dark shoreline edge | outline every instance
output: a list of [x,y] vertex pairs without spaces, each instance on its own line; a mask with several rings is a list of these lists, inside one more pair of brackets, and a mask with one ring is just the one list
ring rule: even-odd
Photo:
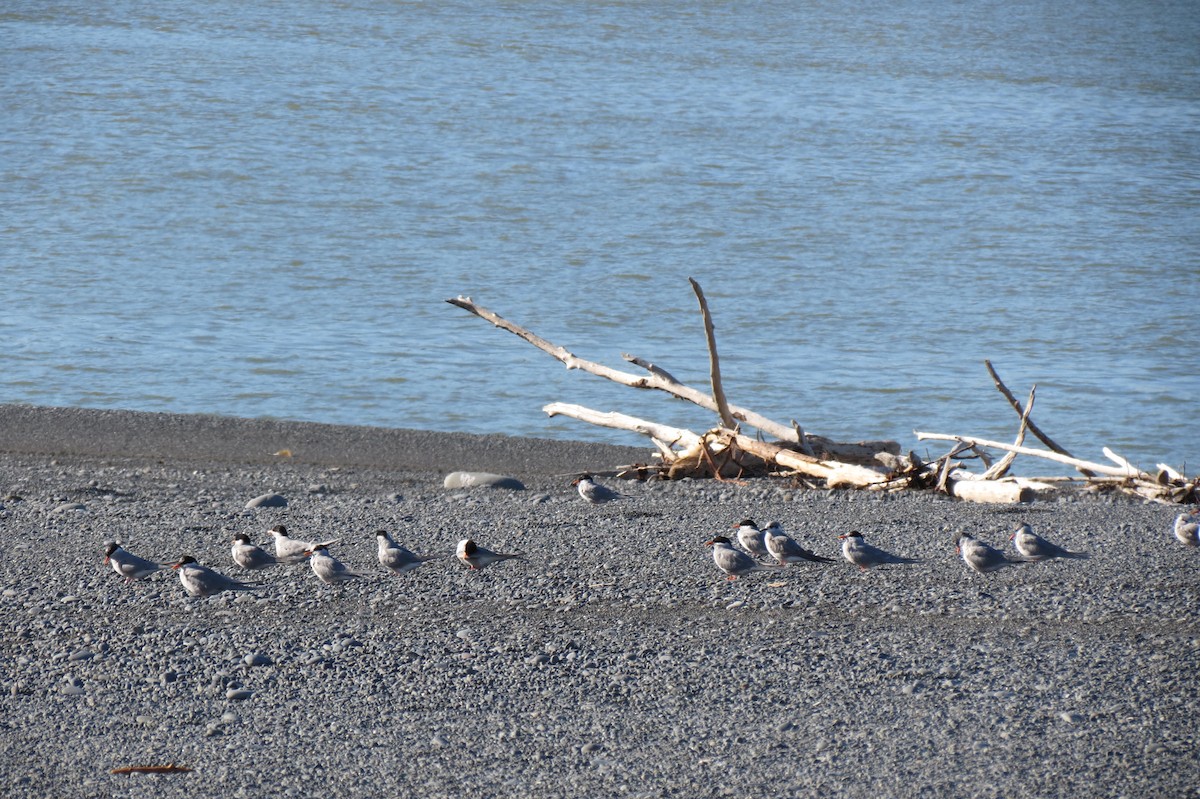
[[604,470],[649,459],[650,449],[585,442],[519,437],[498,434],[488,435],[260,419],[123,410],[53,407],[0,403],[0,453],[32,455],[143,458],[158,460],[264,464],[281,462],[280,450],[290,451],[288,462],[329,466],[358,466],[402,471],[443,472],[458,470],[485,471],[517,475],[549,475]]

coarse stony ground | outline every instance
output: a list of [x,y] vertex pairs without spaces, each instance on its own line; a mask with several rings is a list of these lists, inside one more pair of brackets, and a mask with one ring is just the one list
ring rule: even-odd
[[[278,441],[307,441],[321,457],[250,455],[237,447],[261,432],[261,423],[135,414],[104,416],[105,430],[88,436],[86,417],[8,406],[22,421],[0,431],[0,731],[0,782],[7,797],[210,796],[945,796],[1179,796],[1199,794],[1200,552],[1179,546],[1169,531],[1176,509],[1122,499],[1064,497],[1020,507],[971,505],[936,496],[793,490],[780,482],[619,483],[628,499],[596,508],[582,503],[561,472],[609,466],[616,449],[521,439],[441,437],[425,433],[386,433],[424,448],[426,469],[364,454],[355,442],[339,453],[335,428],[278,423]],[[839,533],[858,528],[874,544],[924,561],[861,573],[840,559],[725,581],[702,543],[745,517],[780,521],[803,545],[835,558]],[[342,537],[333,554],[371,578],[331,589],[300,564],[248,575],[232,565],[228,544],[237,531],[262,541],[277,522],[305,538]],[[189,554],[229,575],[262,583],[256,593],[189,599],[171,571],[129,585],[101,562],[109,538],[154,561]],[[1090,551],[1092,559],[1026,565],[985,576],[970,574],[954,552],[951,535],[961,528],[999,547],[1021,520],[1060,545]],[[397,578],[376,562],[374,531],[383,528],[414,550],[449,554],[461,537],[527,556],[473,574],[450,556]],[[527,490],[446,490],[441,479],[453,467],[500,469],[506,444],[522,454],[514,473]],[[114,767],[186,764],[189,774],[113,776]],[[137,448],[165,426],[180,449],[161,456]],[[246,501],[270,491],[287,497],[288,507],[247,509]]]

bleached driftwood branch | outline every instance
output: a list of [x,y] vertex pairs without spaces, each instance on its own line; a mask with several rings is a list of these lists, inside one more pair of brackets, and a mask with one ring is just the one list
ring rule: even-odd
[[[994,368],[990,360],[985,359],[984,363],[996,387],[1018,414],[1027,419],[1027,425],[1030,432],[1052,451],[1068,457],[1072,457],[1070,453],[1055,442],[1028,418],[1028,413],[1023,411],[1019,402],[1003,382]],[[1080,468],[1080,472],[1086,476],[1092,476],[1088,470]]]
[[[659,390],[719,414],[718,404],[708,393],[682,383],[664,369],[637,356],[625,354],[624,359],[647,370],[647,375],[636,374],[612,368],[577,356],[564,347],[555,344],[477,304],[469,297],[460,296],[446,300],[450,304],[463,309],[524,340],[563,363],[569,369],[578,369],[633,388]],[[890,441],[837,442],[824,437],[809,434],[805,436],[805,447],[832,458],[859,463],[873,462],[879,452],[900,453],[899,443]],[[728,410],[733,419],[782,441],[799,444],[797,428],[777,422],[742,406],[730,403]]]
[[1095,473],[1111,476],[1153,480],[1150,476],[1121,459],[1124,465],[1118,468],[1095,463],[1059,454],[1055,452],[1014,445],[963,435],[954,435],[914,431],[915,436],[920,440],[932,440],[955,441],[1037,457],[1061,463],[1080,469],[1086,469]]
[[544,405],[543,411],[549,416],[563,415],[598,426],[634,432],[650,437],[656,442],[671,448],[680,447],[685,449],[697,446],[701,439],[697,434],[685,429],[672,427],[616,412],[600,412],[579,405],[557,402]]
[[710,360],[710,381],[713,397],[722,426],[731,430],[736,427],[727,402],[722,383],[713,323],[705,296],[699,284],[693,279],[689,277],[689,281],[698,300],[704,326],[705,334]]

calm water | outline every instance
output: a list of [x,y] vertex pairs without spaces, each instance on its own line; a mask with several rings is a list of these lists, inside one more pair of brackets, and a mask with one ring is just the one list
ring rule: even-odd
[[620,366],[620,352],[641,354],[698,386],[707,381],[707,351],[688,275],[703,284],[714,313],[730,399],[834,438],[889,437],[938,455],[942,444],[917,445],[914,428],[1011,439],[1017,422],[981,364],[988,357],[1019,396],[1038,383],[1037,422],[1077,455],[1100,460],[1102,444],[1140,462],[1200,467],[1197,297],[1200,280],[1200,3],[1179,2],[768,2],[756,4],[351,2],[9,3],[0,8],[0,223],[4,310],[0,318],[0,401],[237,415],[641,443],[639,438],[542,415],[541,405],[558,399],[703,429],[711,418],[663,395],[633,392],[574,371],[443,301],[462,293],[585,357]]

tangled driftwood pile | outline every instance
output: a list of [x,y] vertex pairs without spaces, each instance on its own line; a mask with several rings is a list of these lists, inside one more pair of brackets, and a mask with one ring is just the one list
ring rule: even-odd
[[[1197,478],[1188,478],[1162,463],[1153,474],[1142,471],[1105,447],[1103,452],[1116,466],[1077,460],[1046,436],[1030,419],[1035,397],[1032,388],[1024,407],[1008,390],[989,362],[985,363],[998,389],[1020,417],[1015,443],[1009,444],[962,435],[916,432],[917,439],[954,442],[945,455],[926,462],[911,451],[904,455],[897,441],[838,442],[805,432],[795,421],[784,425],[743,407],[729,404],[723,390],[713,325],[705,295],[697,282],[690,279],[703,319],[710,359],[710,392],[683,384],[663,368],[633,355],[623,353],[623,358],[646,373],[621,371],[581,358],[461,296],[446,300],[519,337],[567,365],[633,388],[660,390],[716,413],[720,424],[702,434],[615,412],[601,412],[577,405],[554,402],[542,408],[549,416],[562,415],[600,426],[635,432],[649,437],[657,450],[658,464],[623,467],[624,475],[732,479],[771,474],[790,477],[809,487],[854,488],[881,491],[932,489],[971,501],[1005,503],[1028,501],[1038,493],[1074,484],[1096,491],[1109,490],[1135,494],[1158,502],[1198,502]],[[1031,478],[1009,476],[1008,471],[1019,453],[1075,467],[1080,476]],[[980,460],[986,469],[977,475],[964,468],[966,460]],[[1049,449],[1024,447],[1026,434],[1032,434]],[[988,449],[1004,451],[1004,455],[994,463]],[[743,426],[759,431],[758,437],[742,433]]]

